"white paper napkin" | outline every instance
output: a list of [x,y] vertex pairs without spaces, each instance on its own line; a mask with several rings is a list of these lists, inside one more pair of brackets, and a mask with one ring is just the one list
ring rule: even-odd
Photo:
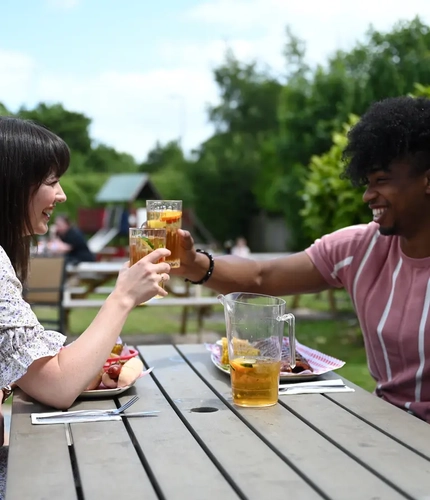
[[[121,416],[117,415],[83,415],[81,416],[77,415],[73,415],[69,417],[66,417],[64,412],[49,412],[45,413],[31,413],[31,420],[32,424],[37,425],[48,425],[55,424],[92,422],[105,421],[116,421],[121,420]],[[40,417],[49,416],[53,416],[55,415],[58,414],[59,418],[40,419]]]
[[303,382],[287,384],[281,384],[279,387],[279,395],[315,394],[341,392],[355,392],[354,389],[345,385],[342,379],[333,379],[329,380],[324,380],[308,382]]

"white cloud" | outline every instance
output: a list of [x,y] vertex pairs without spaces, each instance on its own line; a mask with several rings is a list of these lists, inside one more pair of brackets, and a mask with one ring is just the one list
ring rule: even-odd
[[[240,60],[256,59],[269,64],[281,75],[284,69],[282,50],[285,39],[285,25],[290,25],[294,33],[306,40],[310,62],[324,62],[328,54],[339,48],[348,49],[356,39],[362,38],[371,21],[377,29],[387,30],[400,18],[410,19],[419,14],[425,21],[430,22],[430,5],[427,0],[379,0],[363,0],[358,5],[342,0],[303,0],[299,2],[284,0],[209,0],[184,13],[184,17],[190,24],[190,37],[184,41],[165,38],[153,44],[159,65],[145,72],[123,73],[117,71],[101,72],[95,75],[79,74],[79,68],[73,68],[69,74],[49,73],[43,67],[43,61],[35,61],[23,53],[0,50],[0,67],[2,71],[0,82],[0,99],[13,110],[22,104],[31,106],[40,101],[61,102],[69,109],[83,112],[94,120],[91,131],[93,138],[135,155],[140,161],[157,140],[164,142],[183,136],[183,143],[187,151],[197,146],[211,134],[213,128],[207,123],[206,104],[217,102],[217,90],[211,71],[224,59],[226,48],[230,47]],[[81,0],[44,0],[57,7],[71,8],[76,6]],[[198,39],[192,29],[196,23],[208,25],[208,33]]]
[[325,57],[339,48],[347,49],[358,39],[362,39],[371,22],[376,29],[388,30],[400,19],[410,19],[418,15],[425,20],[430,21],[430,7],[427,0],[378,0],[363,0],[355,4],[341,0],[304,0],[297,2],[282,0],[209,0],[192,8],[185,13],[185,19],[208,24],[213,29],[215,25],[228,36],[233,38],[246,36],[257,49],[260,54],[271,54],[275,51],[279,51],[285,41],[285,28],[288,24],[294,33],[307,42],[308,56],[311,62],[323,62]]
[[81,78],[74,75],[64,75],[40,73],[36,78],[32,102],[62,102],[66,108],[82,112],[93,119],[92,138],[134,155],[137,159],[142,160],[158,139],[163,142],[181,137],[187,150],[196,146],[210,135],[211,129],[207,124],[204,109],[205,102],[216,99],[216,89],[209,72],[180,68],[168,70],[155,70],[144,73],[129,73],[107,72],[93,77]]
[[81,3],[81,0],[45,0],[45,2],[48,6],[61,9],[65,9],[66,10],[71,9],[77,6]]
[[31,92],[31,87],[33,82],[33,78],[36,70],[36,65],[32,59],[24,54],[14,51],[7,51],[0,49],[0,66],[1,70],[0,87],[0,98],[6,106],[16,107],[22,104],[22,100],[28,92]]

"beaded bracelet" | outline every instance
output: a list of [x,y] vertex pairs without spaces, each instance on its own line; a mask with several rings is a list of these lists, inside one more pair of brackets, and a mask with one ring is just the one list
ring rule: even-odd
[[201,253],[205,255],[209,258],[209,266],[208,270],[203,278],[199,281],[195,282],[190,280],[186,278],[185,281],[191,283],[195,285],[201,285],[208,281],[212,274],[214,269],[214,263],[215,265],[214,259],[212,255],[206,251],[201,249],[196,249],[196,253]]

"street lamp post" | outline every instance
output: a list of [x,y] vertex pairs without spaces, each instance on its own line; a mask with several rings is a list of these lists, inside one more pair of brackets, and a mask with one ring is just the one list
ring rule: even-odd
[[178,114],[179,137],[179,144],[183,144],[184,139],[186,130],[186,101],[184,96],[180,94],[171,94],[170,97],[173,100],[178,101],[178,107],[179,105]]

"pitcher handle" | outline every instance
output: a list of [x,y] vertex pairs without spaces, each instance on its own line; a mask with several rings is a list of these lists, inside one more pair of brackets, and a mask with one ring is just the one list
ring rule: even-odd
[[292,370],[296,365],[295,361],[296,357],[295,342],[295,317],[292,313],[288,313],[279,317],[278,320],[288,323],[288,336],[289,340],[290,360],[290,366]]

